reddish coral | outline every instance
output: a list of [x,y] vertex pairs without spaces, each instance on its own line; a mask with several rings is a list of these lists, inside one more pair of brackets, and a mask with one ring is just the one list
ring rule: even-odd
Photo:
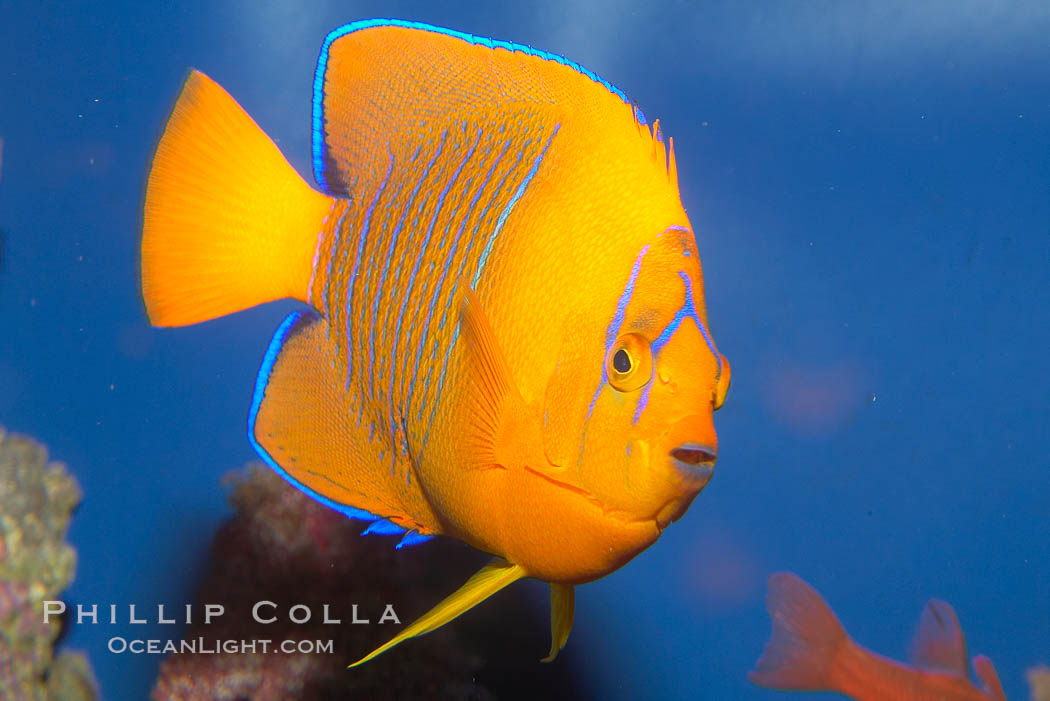
[[[218,640],[333,641],[332,653],[235,652],[172,654],[163,664],[152,698],[162,700],[248,699],[263,701],[280,699],[379,698],[490,698],[488,692],[471,681],[481,662],[455,642],[451,627],[426,637],[359,669],[347,671],[346,665],[391,634],[395,624],[377,624],[386,604],[391,604],[403,624],[425,610],[445,591],[459,585],[453,579],[427,576],[429,570],[468,571],[480,558],[456,542],[434,542],[408,552],[395,552],[392,538],[359,536],[363,526],[305,497],[268,469],[258,464],[231,476],[231,502],[237,514],[219,530],[212,547],[211,570],[198,594],[199,612],[205,604],[222,604],[226,613],[208,625],[199,620],[189,626],[184,639]],[[260,600],[275,603],[262,612],[278,619],[271,624],[259,624],[252,617],[252,606]],[[296,624],[288,617],[289,608],[300,603],[312,611],[310,623]],[[342,624],[324,624],[321,620],[325,603]],[[350,624],[354,603],[369,625]]]

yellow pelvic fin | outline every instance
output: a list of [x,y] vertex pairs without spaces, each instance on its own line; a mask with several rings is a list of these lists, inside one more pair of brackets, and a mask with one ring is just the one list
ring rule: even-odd
[[407,627],[395,637],[348,667],[352,668],[367,662],[404,641],[433,631],[452,620],[510,584],[526,575],[524,568],[519,565],[513,565],[500,558],[496,558],[480,570],[455,592]]
[[544,662],[550,662],[554,660],[561,649],[565,646],[572,628],[574,617],[574,587],[570,585],[553,582],[550,584],[551,590],[551,632],[552,640],[549,655],[540,661]]
[[265,133],[223,88],[199,71],[192,71],[186,80],[156,148],[148,178],[144,204],[141,252],[142,292],[150,321],[157,326],[178,326],[196,323],[285,297],[307,301],[317,241],[334,199],[312,189],[296,172]]
[[528,445],[542,446],[542,437],[538,432],[538,427],[529,426],[525,403],[514,381],[498,340],[478,298],[466,280],[460,279],[459,288],[463,290],[461,313],[461,328],[467,351],[467,362],[470,382],[469,407],[471,414],[471,430],[464,440],[476,456],[479,468],[522,466],[528,462]]

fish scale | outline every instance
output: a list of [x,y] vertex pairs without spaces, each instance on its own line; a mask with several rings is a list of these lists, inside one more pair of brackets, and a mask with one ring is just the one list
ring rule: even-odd
[[[485,144],[487,152],[498,154],[474,193],[453,178],[457,158],[439,163],[434,174],[446,178],[450,191],[431,189],[417,205],[416,199],[442,150],[432,149],[431,162],[409,159],[400,167],[395,153],[392,169],[405,168],[398,176],[421,187],[405,188],[387,197],[382,182],[375,188],[371,216],[366,212],[355,235],[355,217],[343,215],[336,218],[337,225],[327,232],[320,250],[332,250],[328,260],[318,258],[314,283],[327,291],[324,307],[336,331],[336,345],[353,350],[345,365],[357,380],[347,385],[363,417],[371,417],[381,426],[397,426],[403,415],[419,451],[423,449],[425,430],[419,427],[425,407],[434,405],[441,384],[430,381],[439,374],[431,360],[420,375],[421,358],[446,357],[456,334],[447,322],[458,282],[449,272],[480,271],[485,239],[478,232],[493,231],[529,172],[524,168],[538,156],[540,143],[526,138],[527,122],[511,133],[488,130],[504,141]],[[468,155],[481,148],[481,129],[475,143],[466,132],[454,136],[447,152]],[[500,180],[479,211],[465,211],[460,219],[460,207],[468,198],[475,207],[493,174]],[[383,377],[390,377],[389,405],[376,404],[374,389]],[[472,232],[466,246],[455,248],[449,234],[457,225]],[[353,251],[361,249],[361,260],[401,260],[394,270],[376,265],[363,266]],[[524,141],[501,173],[499,167],[516,136]],[[376,431],[375,436],[390,439],[384,445],[394,446],[393,432]],[[438,206],[442,193],[455,202],[447,208]],[[434,325],[430,313],[441,308],[441,324]],[[415,204],[423,215],[406,223]],[[330,274],[332,256],[343,262]],[[376,356],[391,363],[388,369],[376,364]],[[382,235],[404,228],[402,237]],[[430,355],[423,352],[428,340],[432,343]],[[355,277],[353,271],[363,267],[366,272]],[[432,233],[440,228],[444,235],[435,238]],[[423,388],[416,385],[425,376]],[[422,145],[422,159],[428,150]]]

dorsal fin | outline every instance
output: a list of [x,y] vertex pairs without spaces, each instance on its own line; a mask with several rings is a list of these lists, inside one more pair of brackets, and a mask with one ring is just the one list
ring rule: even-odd
[[668,173],[669,181],[674,189],[678,191],[678,176],[673,137],[669,137],[668,142]]
[[[993,701],[1006,701],[1005,693],[995,667],[989,658],[983,655],[976,655],[973,660],[973,665],[977,678],[981,681],[984,693]],[[1034,695],[1032,698],[1037,699]]]
[[626,126],[645,119],[631,100],[620,90],[587,69],[563,57],[523,45],[480,37],[417,22],[387,19],[357,21],[332,31],[323,43],[314,77],[312,127],[314,179],[329,194],[345,195],[356,173],[371,171],[378,141],[391,144],[396,149],[438,121],[482,111],[565,110],[569,104],[575,112],[607,117],[611,109],[620,110]]
[[946,601],[932,598],[925,606],[913,641],[912,652],[912,660],[917,666],[947,672],[963,678],[967,677],[967,654],[964,636],[954,609]]

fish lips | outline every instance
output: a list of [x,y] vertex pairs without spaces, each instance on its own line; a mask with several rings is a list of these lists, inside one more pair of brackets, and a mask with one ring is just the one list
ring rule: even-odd
[[663,438],[662,442],[666,449],[674,478],[678,481],[683,492],[694,494],[704,488],[713,475],[718,449],[717,437],[710,414],[694,414],[685,417],[672,424]]
[[695,486],[696,491],[703,489],[712,477],[717,456],[717,448],[704,444],[690,442],[679,445],[670,451],[670,459],[671,463],[682,480],[690,487]]
[[676,478],[677,490],[683,495],[678,499],[673,500],[662,509],[657,519],[658,526],[661,530],[672,522],[676,521],[687,511],[693,500],[706,486],[713,475],[716,452],[710,445],[697,443],[686,443],[678,446],[670,451],[669,460]]

